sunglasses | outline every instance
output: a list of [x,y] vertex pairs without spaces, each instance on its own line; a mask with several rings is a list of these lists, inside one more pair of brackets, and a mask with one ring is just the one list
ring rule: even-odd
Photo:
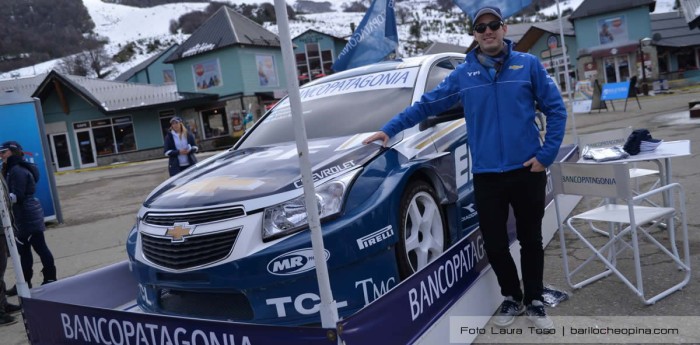
[[485,32],[487,27],[493,31],[495,31],[499,29],[503,24],[503,22],[501,21],[492,21],[488,23],[480,23],[475,25],[473,30],[480,34]]

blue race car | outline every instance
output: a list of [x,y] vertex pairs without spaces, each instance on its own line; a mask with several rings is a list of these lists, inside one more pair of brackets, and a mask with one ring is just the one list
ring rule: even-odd
[[464,59],[464,55],[447,53],[380,63],[330,75],[305,85],[300,91],[326,253],[324,258],[314,258],[310,239],[289,102],[285,98],[261,118],[231,149],[212,157],[161,184],[145,200],[127,240],[128,262],[139,283],[138,305],[146,312],[278,325],[302,325],[319,323],[319,296],[314,260],[326,260],[333,293],[341,317],[357,312],[444,252],[450,245],[477,228],[465,125],[461,105],[394,136],[386,149],[375,143],[363,146],[362,141],[444,79]]

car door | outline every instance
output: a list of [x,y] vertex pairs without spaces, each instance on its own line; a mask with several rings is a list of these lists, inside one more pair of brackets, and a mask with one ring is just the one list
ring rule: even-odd
[[[454,161],[454,171],[455,185],[458,196],[455,206],[459,225],[462,231],[468,232],[475,228],[478,220],[474,204],[471,164],[471,156],[467,143],[467,133],[462,104],[458,103],[444,113],[437,115],[434,122],[427,121],[423,129],[432,131],[433,144],[437,152],[448,152]],[[426,81],[425,91],[432,90],[462,62],[463,58],[450,57],[437,62],[432,66]]]

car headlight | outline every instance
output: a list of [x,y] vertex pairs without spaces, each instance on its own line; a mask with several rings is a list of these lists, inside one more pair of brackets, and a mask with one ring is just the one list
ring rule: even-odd
[[[296,198],[267,208],[264,211],[262,235],[264,241],[269,240],[290,234],[307,227],[308,223],[304,195],[302,195]],[[356,169],[341,176],[316,187],[316,199],[318,204],[319,218],[323,219],[338,214],[342,209],[343,203],[350,184],[361,169]]]

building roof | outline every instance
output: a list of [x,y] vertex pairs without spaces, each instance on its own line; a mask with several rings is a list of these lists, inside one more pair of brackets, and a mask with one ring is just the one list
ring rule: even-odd
[[[310,33],[314,32],[323,35],[327,36],[335,40],[343,42],[347,42],[346,38],[339,37],[332,34],[314,29],[308,29],[291,39],[293,40],[298,38],[308,33]],[[348,37],[350,36],[349,34]]]
[[529,30],[533,23],[519,23],[515,24],[507,24],[507,32],[505,38],[509,39],[515,43],[519,42],[523,35]]
[[642,6],[648,6],[650,12],[654,12],[656,1],[654,0],[584,0],[574,12],[570,16],[569,20],[574,20],[587,17],[619,11]]
[[[518,51],[527,52],[544,34],[551,34],[560,35],[560,23],[559,19],[554,19],[556,20],[532,24],[524,34],[520,38],[516,44],[514,49]],[[567,16],[562,17],[561,26],[565,36],[575,36],[575,30],[572,22],[568,20]]]
[[31,77],[12,79],[0,80],[0,92],[4,93],[8,92],[12,92],[27,97],[31,97],[34,92],[46,77],[48,73],[43,73]]
[[279,37],[255,22],[230,8],[226,6],[222,6],[195,31],[182,45],[166,58],[165,63],[171,63],[183,59],[226,47],[234,46],[280,47]]
[[433,42],[424,52],[424,54],[433,54],[450,52],[463,53],[467,52],[468,47],[461,46],[448,43],[438,42]]
[[24,103],[33,102],[32,98],[25,95],[20,94],[12,90],[8,90],[8,91],[0,93],[0,106],[20,103]]
[[700,32],[697,30],[691,30],[687,24],[683,15],[679,12],[666,12],[668,13],[651,14],[651,24],[653,36],[653,44],[658,46],[673,47],[681,47],[696,46],[700,45]]
[[[120,82],[69,75],[65,75],[52,70],[35,89],[31,96],[41,98],[45,97],[50,91],[56,91],[61,102],[66,101],[62,95],[64,87],[77,94],[105,114],[116,113],[180,102],[215,99],[219,96],[206,94],[178,93],[176,85],[159,85],[141,84]],[[68,104],[63,104],[64,110],[68,110]]]
[[681,0],[680,4],[684,14],[686,23],[690,29],[699,28],[700,26],[700,0]]
[[[531,23],[518,23],[516,24],[507,24],[507,30],[505,38],[510,40],[516,45],[531,26],[535,24]],[[474,39],[469,46],[467,51],[470,51],[478,46],[478,42]]]
[[167,53],[172,51],[180,45],[174,44],[168,48],[154,55],[146,60],[126,71],[121,74],[114,79],[114,81],[126,81],[132,77],[136,74],[146,69],[153,63],[161,57]]

